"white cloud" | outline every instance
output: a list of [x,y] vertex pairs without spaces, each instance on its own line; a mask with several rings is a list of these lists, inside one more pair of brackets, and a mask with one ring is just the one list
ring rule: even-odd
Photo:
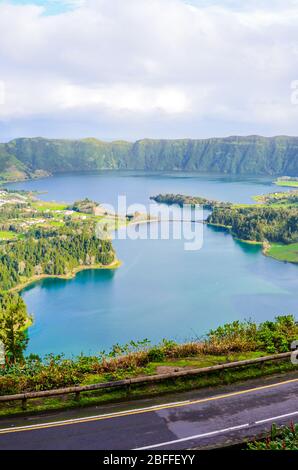
[[203,2],[193,0],[192,5],[182,0],[84,0],[76,9],[52,16],[44,16],[42,8],[30,5],[23,6],[0,2],[0,80],[5,81],[5,103],[0,106],[0,134],[21,132],[35,134],[40,132],[39,122],[48,122],[47,133],[51,136],[70,132],[67,124],[63,130],[63,122],[73,121],[75,132],[90,133],[97,129],[97,137],[104,132],[106,136],[136,138],[144,135],[169,137],[198,136],[232,133],[294,133],[298,107],[291,104],[291,82],[298,78],[297,60],[298,56],[298,5],[296,1],[246,2],[246,8],[239,8],[239,2]]
[[133,86],[125,85],[120,85],[106,86],[90,88],[65,84],[57,88],[56,100],[60,105],[62,109],[72,109],[90,106],[102,106],[111,111],[123,111],[144,113],[156,110],[167,113],[179,113],[188,112],[189,106],[185,93],[174,87],[168,87],[154,88],[137,85]]
[[0,81],[0,105],[4,105],[5,103],[5,83],[2,81]]

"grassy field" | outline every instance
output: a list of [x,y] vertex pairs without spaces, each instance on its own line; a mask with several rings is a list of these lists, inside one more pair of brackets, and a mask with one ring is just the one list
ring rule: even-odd
[[48,225],[58,227],[64,226],[64,222],[62,221],[56,220],[53,220],[49,221]]
[[292,181],[288,180],[290,181],[275,181],[275,183],[277,186],[286,187],[291,187],[298,188],[298,181]]
[[[269,194],[253,196],[253,199],[259,204],[254,206],[254,207],[263,208],[267,206],[268,207],[281,207],[281,206],[285,208],[291,205],[291,202],[288,202],[287,199],[291,192],[285,193],[286,192],[281,192],[279,193]],[[273,200],[274,197],[274,202]]]
[[51,210],[55,211],[60,210],[66,210],[68,206],[66,204],[54,202],[38,201],[36,201],[32,203],[32,207],[42,212],[47,210]]
[[95,374],[86,374],[81,384],[82,385],[87,385],[91,384],[125,379],[139,376],[152,375],[163,373],[172,372],[176,370],[192,369],[208,367],[229,362],[235,362],[264,356],[264,352],[260,351],[252,351],[254,352],[232,353],[228,355],[202,355],[195,357],[189,357],[173,359],[170,359],[158,362],[151,362],[144,367],[140,367],[134,370],[118,370],[113,373]]
[[14,233],[10,231],[0,231],[0,239],[3,240],[10,240],[15,239],[17,238],[17,234]]
[[290,244],[288,245],[273,243],[267,251],[266,249],[266,255],[267,255],[281,261],[285,261],[294,263],[298,263],[298,243]]

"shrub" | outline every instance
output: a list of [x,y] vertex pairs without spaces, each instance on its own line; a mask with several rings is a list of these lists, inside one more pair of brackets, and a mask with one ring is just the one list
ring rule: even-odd
[[289,351],[292,341],[298,338],[298,325],[293,315],[287,315],[285,316],[277,316],[275,321],[267,321],[258,325],[250,321],[244,322],[237,321],[220,327],[215,330],[211,330],[207,338],[206,345],[206,349],[211,353],[237,352],[246,351],[262,350],[271,353],[276,353]]
[[270,435],[264,440],[258,441],[253,442],[248,444],[248,450],[298,450],[298,424],[291,423],[288,427],[277,428],[275,424],[272,426]]
[[256,336],[257,346],[258,347],[268,352],[268,353],[285,352],[289,351],[291,343],[298,338],[298,327],[294,317],[291,314],[286,316],[277,316],[274,322],[267,321],[263,323],[258,327]]
[[229,354],[231,352],[241,352],[261,350],[270,353],[289,351],[291,342],[298,338],[298,326],[293,316],[278,316],[274,322],[265,322],[259,325],[251,322],[234,322],[210,331],[205,340],[196,341],[180,344],[165,339],[159,344],[152,347],[147,339],[137,342],[132,341],[123,346],[116,344],[109,353],[103,352],[95,356],[80,356],[68,359],[61,355],[47,355],[43,360],[34,354],[15,364],[8,364],[0,370],[0,394],[4,394],[51,389],[79,384],[83,381],[87,374],[105,374],[114,377],[121,377],[127,374],[138,374],[151,362],[160,362],[169,359],[198,356],[206,354],[211,355]]

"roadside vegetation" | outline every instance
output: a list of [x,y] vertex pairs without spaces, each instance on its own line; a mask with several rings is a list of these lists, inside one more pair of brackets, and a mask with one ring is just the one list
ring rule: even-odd
[[298,424],[294,424],[293,422],[288,426],[278,427],[274,424],[271,429],[270,434],[266,438],[258,440],[248,444],[247,450],[267,450],[271,451],[282,450],[298,450]]
[[[115,345],[109,353],[103,352],[93,356],[81,356],[67,359],[62,355],[49,355],[42,359],[34,354],[13,363],[8,361],[0,371],[0,396],[30,391],[38,391],[61,388],[76,385],[87,385],[158,374],[165,374],[176,371],[192,369],[256,358],[273,353],[289,351],[292,340],[297,338],[298,325],[292,316],[282,316],[271,322],[265,322],[259,325],[251,322],[232,322],[209,332],[205,339],[193,341],[183,344],[178,344],[172,341],[164,340],[158,345],[152,346],[149,341],[131,342],[125,346]],[[206,375],[198,375],[164,380],[160,382],[114,389],[110,388],[91,392],[81,392],[79,399],[73,395],[29,400],[25,410],[19,402],[7,402],[0,405],[0,416],[15,414],[102,404],[124,400],[158,396],[164,394],[232,383],[278,373],[294,371],[296,368],[287,357],[282,361],[251,365],[231,370],[215,371]]]
[[[202,367],[275,353],[289,351],[291,342],[298,337],[298,325],[293,316],[279,316],[273,322],[268,321],[258,325],[252,322],[234,322],[210,331],[204,340],[197,340],[182,344],[171,341],[164,340],[158,345],[154,346],[147,340],[139,342],[131,342],[125,346],[115,345],[110,352],[102,352],[93,356],[86,356],[82,355],[74,358],[66,358],[62,355],[49,355],[43,359],[35,355],[23,358],[21,353],[12,361],[7,356],[7,363],[0,371],[0,395],[6,394],[53,389],[67,386],[90,383],[97,383],[144,375],[167,372],[186,367],[191,368]],[[19,347],[24,350],[26,346],[22,336]],[[1,339],[7,344],[3,332]]]

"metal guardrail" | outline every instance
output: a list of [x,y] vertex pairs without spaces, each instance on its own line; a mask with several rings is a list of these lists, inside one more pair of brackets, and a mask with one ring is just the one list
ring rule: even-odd
[[160,382],[184,377],[197,376],[230,369],[234,369],[247,366],[260,364],[261,365],[267,362],[274,361],[283,360],[291,356],[291,352],[284,353],[252,359],[228,363],[202,368],[173,372],[165,374],[154,375],[146,377],[139,377],[117,381],[107,382],[83,386],[74,386],[65,388],[43,391],[29,392],[11,395],[4,395],[0,396],[0,403],[21,400],[23,409],[26,409],[27,404],[27,400],[32,399],[51,397],[73,394],[78,401],[82,392],[94,391],[98,390],[114,388],[129,388],[133,385],[144,385],[156,382]]

